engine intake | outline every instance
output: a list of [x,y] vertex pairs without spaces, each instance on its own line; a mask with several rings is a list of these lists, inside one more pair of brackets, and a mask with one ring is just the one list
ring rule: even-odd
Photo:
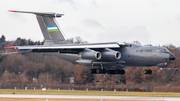
[[112,60],[116,59],[120,59],[121,57],[121,53],[119,51],[115,51],[111,49],[107,48],[102,52],[102,59]]
[[84,50],[81,54],[80,52],[80,57],[83,59],[93,59],[97,60],[101,59],[102,56],[101,53],[90,49],[85,49],[85,52]]

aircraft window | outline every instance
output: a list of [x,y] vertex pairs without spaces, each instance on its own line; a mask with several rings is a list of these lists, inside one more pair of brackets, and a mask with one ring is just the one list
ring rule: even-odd
[[157,52],[167,52],[169,50],[165,49],[157,49]]

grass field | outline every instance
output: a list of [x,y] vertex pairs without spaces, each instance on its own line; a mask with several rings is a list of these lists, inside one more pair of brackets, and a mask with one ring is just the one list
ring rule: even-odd
[[[138,101],[136,100],[109,100],[103,99],[105,100],[97,99],[47,99],[33,98],[1,98],[0,101]],[[141,101],[143,101],[142,99]]]
[[155,92],[122,92],[106,91],[100,92],[102,91],[59,91],[55,90],[57,91],[53,90],[55,91],[52,90],[48,91],[50,90],[45,91],[39,90],[20,90],[4,89],[0,89],[0,93],[3,94],[56,94],[71,95],[111,95],[126,96],[160,96],[175,97],[180,97],[180,93],[171,93]]

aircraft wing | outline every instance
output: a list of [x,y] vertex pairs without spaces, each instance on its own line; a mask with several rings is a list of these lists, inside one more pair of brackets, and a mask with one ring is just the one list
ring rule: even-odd
[[99,50],[97,51],[107,48],[120,48],[121,45],[125,45],[125,43],[113,42],[111,43],[102,43],[86,44],[61,44],[45,45],[29,46],[13,46],[5,47],[5,49],[14,48],[12,49],[27,50],[31,50],[31,52],[52,52],[67,53],[75,53],[75,54],[80,52],[84,50],[85,49]]

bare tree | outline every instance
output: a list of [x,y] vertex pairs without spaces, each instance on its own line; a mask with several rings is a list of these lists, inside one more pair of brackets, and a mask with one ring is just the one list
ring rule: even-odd
[[138,45],[140,45],[142,44],[138,41],[134,41],[132,42]]
[[82,41],[84,40],[80,37],[78,36],[74,38],[70,38],[69,40],[74,43],[78,44],[89,43],[86,41]]
[[85,83],[86,81],[86,77],[87,77],[84,73],[85,69],[88,69],[81,65],[76,65],[74,70],[74,74],[76,82],[79,83]]

